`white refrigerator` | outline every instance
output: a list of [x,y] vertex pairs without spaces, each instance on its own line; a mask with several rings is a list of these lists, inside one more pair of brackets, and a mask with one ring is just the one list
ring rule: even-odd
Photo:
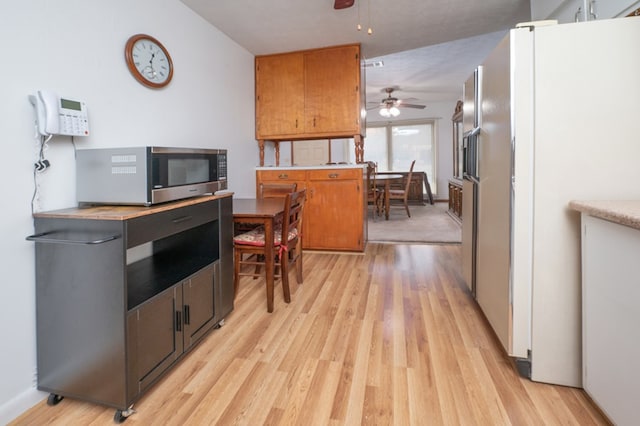
[[556,25],[544,22],[511,30],[484,62],[480,104],[481,124],[478,155],[477,219],[475,287],[476,299],[505,349],[531,380],[580,387],[582,378],[581,353],[581,284],[580,215],[568,208],[569,201],[575,199],[632,199],[640,197],[640,17]]

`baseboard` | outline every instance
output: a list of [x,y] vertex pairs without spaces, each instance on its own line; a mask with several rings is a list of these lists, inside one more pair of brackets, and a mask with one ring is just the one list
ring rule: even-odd
[[17,396],[0,406],[0,424],[7,424],[35,405],[47,398],[48,393],[39,391],[34,387]]

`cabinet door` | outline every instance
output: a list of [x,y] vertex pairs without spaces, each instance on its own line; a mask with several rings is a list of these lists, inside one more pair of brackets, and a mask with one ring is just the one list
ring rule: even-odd
[[192,345],[213,326],[214,310],[214,270],[213,263],[197,272],[183,283],[183,305],[184,327],[184,344],[185,350]]
[[255,75],[256,87],[256,139],[270,139],[279,136],[294,135],[303,131],[304,96],[303,63],[303,55],[298,53],[276,55],[256,57],[256,71]]
[[364,246],[365,195],[363,189],[363,175],[362,170],[341,170],[319,170],[309,172],[309,195],[308,202],[305,207],[303,247],[315,249],[351,250],[357,251],[363,250]]
[[341,47],[322,49],[306,52],[304,61],[305,83],[305,133],[323,135],[353,135],[359,133],[360,93],[360,69],[359,46],[345,46]]
[[183,353],[183,321],[181,309],[182,303],[182,290],[180,286],[174,286],[145,303],[130,313],[128,318],[129,366],[132,370],[130,376],[137,384],[134,394],[145,389]]

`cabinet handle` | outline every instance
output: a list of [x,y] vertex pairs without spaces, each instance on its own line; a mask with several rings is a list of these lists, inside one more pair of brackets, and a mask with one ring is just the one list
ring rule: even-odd
[[296,119],[295,122],[295,127],[297,130],[298,126],[298,119]]
[[184,323],[185,325],[189,325],[190,323],[190,309],[189,305],[184,305]]
[[328,177],[332,179],[338,178],[339,176],[339,174],[337,173],[332,173],[328,174]]
[[181,313],[180,311],[176,311],[176,331],[180,332],[181,330],[182,332],[182,320]]
[[316,127],[316,119],[314,116],[313,123],[313,127]]
[[286,179],[288,178],[288,174],[279,174],[278,177],[280,179]]
[[188,221],[192,220],[192,216],[183,216],[175,219],[172,219],[172,223],[177,224]]
[[70,239],[48,238],[45,236],[53,234],[53,232],[46,232],[42,233],[36,234],[26,237],[26,240],[37,242],[46,243],[72,244],[89,245],[100,244],[108,242],[120,237],[117,235],[104,237],[104,238],[93,240],[74,240]]

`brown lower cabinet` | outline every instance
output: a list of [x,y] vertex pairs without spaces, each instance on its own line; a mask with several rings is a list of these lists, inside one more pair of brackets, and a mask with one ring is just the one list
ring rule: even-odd
[[262,183],[297,183],[298,190],[307,189],[307,201],[303,221],[303,249],[358,251],[364,251],[367,232],[366,209],[366,194],[364,190],[364,168],[359,166],[351,168],[340,167],[318,168],[268,168],[256,170],[256,189]]

